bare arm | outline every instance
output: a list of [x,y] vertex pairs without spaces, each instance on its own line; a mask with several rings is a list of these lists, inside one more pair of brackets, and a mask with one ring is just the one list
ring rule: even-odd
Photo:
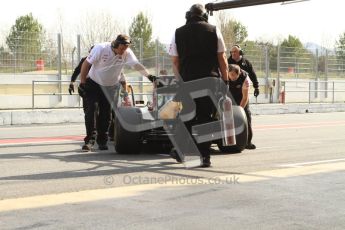
[[243,109],[248,103],[249,99],[249,87],[242,87],[242,99],[240,103],[240,105]]
[[173,72],[175,76],[175,77],[179,77],[180,75],[179,70],[180,72],[179,65],[179,57],[177,56],[172,56]]
[[123,89],[123,91],[127,91],[127,85],[126,81],[121,81],[120,83]]
[[137,63],[132,67],[139,72],[144,76],[148,76],[149,74],[148,70],[140,63]]
[[87,76],[90,69],[91,65],[87,60],[85,60],[82,65],[81,69],[80,78],[80,84],[84,84],[86,81]]
[[227,61],[225,52],[221,52],[217,54],[219,66],[222,77],[224,81],[228,81],[228,63]]

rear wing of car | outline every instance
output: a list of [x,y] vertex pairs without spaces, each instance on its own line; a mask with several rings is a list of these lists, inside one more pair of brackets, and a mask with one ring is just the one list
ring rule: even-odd
[[210,15],[212,15],[214,11],[237,8],[244,7],[260,5],[266,4],[279,3],[292,3],[305,1],[307,0],[233,0],[231,1],[225,1],[217,3],[209,3],[205,5],[205,8]]

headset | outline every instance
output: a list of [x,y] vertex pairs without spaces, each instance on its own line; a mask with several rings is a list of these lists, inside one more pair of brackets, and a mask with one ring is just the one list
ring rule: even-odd
[[[239,49],[239,53],[242,57],[244,54],[244,53],[242,49],[239,45],[236,44],[232,46],[233,47],[231,48],[236,47]],[[231,55],[231,50],[230,53]]]
[[111,42],[111,47],[115,49],[118,48],[119,45],[121,44],[128,45],[126,44],[131,44],[131,40],[128,36],[120,34],[120,36],[119,34],[115,40]]
[[91,51],[94,47],[94,45],[91,45],[91,46],[88,52],[90,53]]
[[194,4],[194,6],[193,4],[188,12],[187,10],[185,17],[188,22],[193,16],[197,16],[202,18],[204,21],[208,22],[208,14],[205,9],[203,5],[199,4]]

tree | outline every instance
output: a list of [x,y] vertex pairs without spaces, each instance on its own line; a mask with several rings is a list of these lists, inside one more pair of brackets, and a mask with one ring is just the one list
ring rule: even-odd
[[235,20],[229,17],[224,11],[221,11],[217,13],[217,24],[224,38],[225,43],[228,44],[239,44],[243,43],[246,39],[248,35],[247,28],[238,21]]
[[[133,20],[129,29],[129,35],[136,43],[140,43],[138,39],[142,39],[143,51],[145,52],[149,51],[152,47],[152,26],[148,18],[143,12],[139,12],[139,13]],[[135,48],[139,49],[139,45],[136,45]]]
[[[278,54],[277,51],[277,46],[273,44],[273,42],[272,41],[262,40],[257,40],[255,43],[263,48],[263,50],[262,52],[266,52],[264,49],[267,49],[268,55],[268,60],[269,70],[272,71],[277,71],[277,58]],[[263,69],[265,68],[264,66]]]
[[282,47],[292,48],[292,49],[296,51],[296,50],[303,49],[303,45],[301,41],[300,42],[299,38],[295,37],[296,36],[289,35],[287,39],[284,39],[282,43],[281,44]]
[[345,32],[339,36],[339,40],[336,41],[336,48],[335,46],[336,53],[340,59],[345,60]]
[[235,38],[233,24],[229,22],[229,19],[227,15],[224,11],[219,11],[217,14],[216,18],[217,22],[217,25],[221,32],[223,36],[225,44],[234,44],[236,43]]
[[281,70],[286,71],[292,70],[293,67],[295,72],[300,73],[312,72],[317,69],[317,64],[315,61],[315,55],[304,47],[302,43],[299,38],[295,37],[296,36],[289,35],[287,39],[284,39],[280,46],[280,66]]
[[42,46],[44,42],[44,31],[43,26],[39,23],[37,19],[33,18],[32,13],[17,18],[14,25],[12,26],[9,34],[6,39],[6,43],[11,51],[15,58],[18,62],[16,65],[27,67],[31,67],[33,63],[36,59],[40,58],[41,54]]
[[244,42],[248,36],[247,28],[238,21],[235,21],[235,20],[231,22],[234,24],[233,27],[235,39],[236,44],[240,44]]
[[83,17],[81,22],[78,28],[79,33],[82,34],[81,40],[86,52],[90,47],[90,46],[96,43],[101,42],[111,41],[115,39],[118,34],[123,33],[124,29],[120,26],[120,23],[115,20],[110,13],[104,12],[97,12],[93,13],[88,13]]

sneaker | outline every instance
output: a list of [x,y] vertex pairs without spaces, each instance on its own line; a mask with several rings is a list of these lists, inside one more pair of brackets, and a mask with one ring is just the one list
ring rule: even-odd
[[108,150],[108,146],[106,145],[99,145],[98,148],[100,150]]
[[203,157],[202,160],[202,164],[199,166],[206,168],[206,167],[210,167],[211,166],[210,157]]
[[248,146],[244,147],[247,149],[256,149],[256,146],[254,144],[250,143],[246,145]]
[[92,150],[92,144],[88,143],[84,144],[82,147],[82,151],[84,152],[88,152]]

